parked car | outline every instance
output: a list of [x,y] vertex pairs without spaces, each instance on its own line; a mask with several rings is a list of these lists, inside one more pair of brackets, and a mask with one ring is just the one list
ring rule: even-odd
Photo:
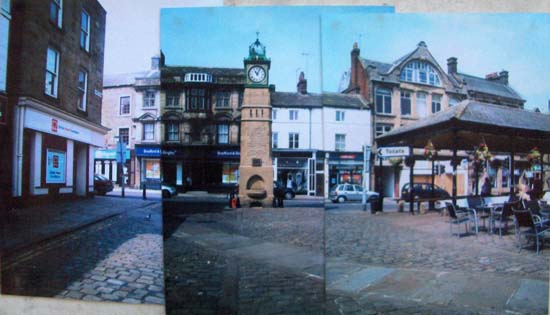
[[103,175],[99,174],[95,174],[94,177],[94,189],[97,195],[104,195],[109,192],[113,191],[113,184],[111,180]]
[[[351,184],[340,184],[332,187],[331,191],[329,193],[329,199],[333,202],[337,202],[341,203],[347,201],[362,201],[363,195],[363,187],[359,185]],[[367,202],[371,201],[378,197],[378,192],[370,191],[366,191]]]
[[177,195],[178,193],[176,187],[172,185],[165,183],[164,182],[161,186],[162,194],[162,198],[170,198]]
[[[287,200],[295,198],[296,192],[294,189],[294,188],[285,187],[284,190],[284,195]],[[275,191],[275,190],[280,189],[285,186],[280,182],[274,181],[274,193]]]
[[[431,183],[415,183],[412,190],[413,197],[414,199],[431,198],[433,193],[431,191],[432,187]],[[434,185],[434,198],[447,199],[451,197],[449,193],[441,187]],[[401,198],[405,200],[409,200],[409,193],[410,187],[408,182],[402,188],[401,194]]]

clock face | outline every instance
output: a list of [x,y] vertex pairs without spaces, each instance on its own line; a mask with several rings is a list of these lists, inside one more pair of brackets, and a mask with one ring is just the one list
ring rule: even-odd
[[251,81],[257,83],[263,81],[266,77],[266,73],[265,69],[259,66],[254,66],[250,68],[248,72],[248,76]]

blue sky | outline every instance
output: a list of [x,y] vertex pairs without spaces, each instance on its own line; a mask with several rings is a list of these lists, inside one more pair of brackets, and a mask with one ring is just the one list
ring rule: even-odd
[[358,42],[361,50],[361,56],[365,58],[390,63],[413,50],[420,41],[425,41],[430,51],[443,69],[447,70],[446,59],[453,56],[458,58],[458,71],[464,73],[483,77],[487,74],[508,69],[510,85],[526,100],[526,108],[532,109],[538,107],[547,112],[550,96],[550,14],[462,14],[458,15],[412,14],[378,14],[366,16],[362,14],[323,15],[322,25],[324,91],[336,91],[342,73],[350,68],[350,52],[354,42]]
[[256,40],[256,31],[260,32],[259,39],[266,47],[267,56],[271,59],[270,83],[275,84],[278,91],[294,91],[296,87],[296,78],[300,71],[304,71],[308,80],[308,90],[312,92],[321,92],[321,25],[320,16],[324,14],[340,14],[356,12],[394,12],[392,7],[253,7],[226,7],[218,8],[162,9],[161,14],[160,44],[168,65],[243,68],[243,58],[247,56],[249,45]]

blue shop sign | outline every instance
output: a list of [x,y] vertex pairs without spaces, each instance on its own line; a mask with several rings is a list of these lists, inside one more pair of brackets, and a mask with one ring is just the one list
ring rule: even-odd
[[140,147],[136,146],[135,150],[136,156],[145,157],[160,157],[161,155],[161,148],[159,147]]
[[214,151],[210,151],[209,157],[212,158],[216,158],[221,159],[219,158],[228,159],[240,159],[240,151],[236,150],[212,150]]
[[[117,150],[115,149],[99,149],[95,151],[94,158],[96,159],[115,160],[117,159]],[[130,150],[126,150],[125,153],[125,159],[128,160],[130,159]]]

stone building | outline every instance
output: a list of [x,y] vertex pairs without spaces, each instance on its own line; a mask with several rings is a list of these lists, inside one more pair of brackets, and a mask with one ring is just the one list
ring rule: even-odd
[[93,158],[95,149],[103,146],[107,129],[101,126],[101,107],[106,13],[97,0],[65,1],[48,1],[14,0],[11,7],[11,23],[9,43],[7,92],[8,96],[8,114],[6,119],[13,121],[12,132],[13,145],[11,154],[12,172],[11,196],[17,201],[30,202],[67,196],[85,196],[93,192]]
[[[104,79],[104,91],[102,109],[102,124],[111,129],[105,137],[105,149],[96,151],[95,162],[96,173],[103,174],[120,185],[122,170],[125,176],[125,184],[135,188],[140,188],[142,183],[149,183],[148,188],[158,188],[160,181],[160,153],[159,148],[161,139],[160,114],[160,56],[153,56],[151,60],[151,66],[149,70],[133,73],[106,75]],[[125,142],[127,150],[125,158],[126,162],[123,170],[117,169],[117,145],[118,141]]]
[[0,139],[0,146],[2,148],[2,157],[3,163],[0,164],[0,212],[5,207],[9,207],[8,202],[10,199],[11,175],[11,122],[8,114],[7,77],[8,53],[8,42],[10,30],[11,10],[11,5],[9,0],[0,0],[0,134],[3,135]]
[[[509,84],[509,73],[505,70],[482,77],[461,73],[458,68],[458,59],[454,57],[447,58],[447,72],[440,66],[430,52],[425,42],[421,41],[414,50],[390,63],[361,58],[358,46],[354,44],[351,54],[351,68],[348,87],[342,92],[362,95],[373,108],[373,144],[375,138],[395,128],[428,116],[454,105],[466,99],[519,108],[523,108],[525,101]],[[408,180],[408,171],[400,171],[402,167],[399,163],[384,161],[382,168],[377,170],[384,180],[383,192],[385,196],[399,197],[401,188]],[[417,161],[415,168],[415,181],[428,182],[431,172],[431,164],[425,161]],[[467,165],[463,164],[459,169],[459,194],[469,193],[471,186],[468,177]],[[450,164],[442,160],[440,170],[444,170],[435,181],[445,187],[450,187]],[[506,173],[496,180],[495,188],[506,185]],[[467,157],[467,153],[462,151],[461,156]],[[440,152],[444,157],[449,152]],[[422,152],[415,152],[421,158]]]

